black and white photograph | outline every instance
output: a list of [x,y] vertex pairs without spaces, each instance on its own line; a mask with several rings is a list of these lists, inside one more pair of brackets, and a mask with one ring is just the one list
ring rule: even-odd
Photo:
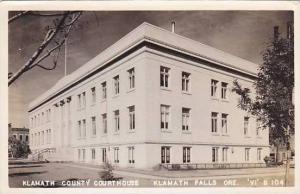
[[104,9],[86,10],[80,7],[65,9],[8,9],[7,14],[7,74],[0,79],[6,83],[8,105],[7,122],[0,120],[8,130],[2,129],[8,135],[0,140],[7,143],[5,161],[7,170],[8,188],[40,188],[65,188],[101,188],[102,193],[107,188],[249,188],[294,188],[296,184],[295,107],[295,54],[294,49],[295,13],[294,9],[254,10],[204,10],[197,6],[192,9],[168,9],[165,2],[166,9]]

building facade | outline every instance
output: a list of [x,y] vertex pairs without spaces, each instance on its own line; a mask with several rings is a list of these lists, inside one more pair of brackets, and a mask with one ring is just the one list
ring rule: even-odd
[[255,117],[236,107],[241,97],[231,92],[233,80],[238,80],[243,86],[253,90],[253,83],[257,76],[257,65],[208,46],[144,22],[138,27],[76,71],[60,80],[57,84],[32,102],[29,107],[29,119],[32,130],[30,134],[31,149],[38,152],[44,149],[53,149],[52,153],[47,155],[48,160],[67,160],[100,164],[108,161],[118,167],[153,168],[161,164],[210,163],[263,163],[264,156],[269,155],[269,147],[268,130],[259,128]]

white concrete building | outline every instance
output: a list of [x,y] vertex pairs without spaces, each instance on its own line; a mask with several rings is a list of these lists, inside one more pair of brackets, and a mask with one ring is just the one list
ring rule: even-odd
[[153,168],[163,164],[180,164],[189,163],[193,164],[244,163],[264,163],[263,158],[269,154],[269,147],[268,130],[262,130],[257,127],[256,118],[243,111],[237,107],[239,96],[231,92],[232,84],[236,79],[244,86],[253,90],[253,83],[257,75],[257,65],[245,60],[147,23],[143,23],[135,29],[76,71],[60,80],[50,89],[32,102],[29,107],[31,149],[39,152],[44,149],[51,148],[54,152],[45,154],[49,160],[68,160],[101,164],[107,160],[119,167]]

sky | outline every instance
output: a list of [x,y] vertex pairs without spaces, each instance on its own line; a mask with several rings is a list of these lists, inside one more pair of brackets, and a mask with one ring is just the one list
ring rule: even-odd
[[[273,26],[279,26],[279,30],[282,36],[286,36],[286,23],[293,20],[293,12],[289,11],[100,11],[96,12],[84,12],[76,26],[71,32],[68,42],[67,65],[69,74],[80,67],[142,23],[146,22],[171,31],[171,20],[176,22],[175,33],[221,50],[258,64],[262,64],[262,53],[273,37]],[[51,71],[47,71],[37,67],[25,73],[9,87],[9,122],[15,127],[19,127],[28,126],[28,117],[27,112],[29,103],[54,85],[60,79],[64,76],[64,52],[61,52],[56,69]],[[9,72],[15,73],[33,54],[45,36],[47,24],[51,26],[54,18],[31,16],[25,16],[9,24],[9,30],[8,34],[9,42]],[[50,57],[41,64],[45,66],[51,67],[54,59]]]

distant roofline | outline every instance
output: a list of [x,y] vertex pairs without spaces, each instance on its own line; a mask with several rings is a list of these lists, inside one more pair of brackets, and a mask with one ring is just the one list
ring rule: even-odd
[[[89,77],[111,65],[120,58],[122,58],[142,47],[145,46],[145,42],[150,42],[167,48],[168,47],[186,52],[197,57],[202,60],[210,62],[228,69],[231,69],[237,72],[241,73],[254,79],[257,77],[257,73],[252,72],[247,69],[231,64],[226,61],[233,61],[237,64],[245,64],[253,67],[258,67],[258,65],[244,59],[206,45],[188,38],[158,27],[145,22],[124,36],[114,44],[107,48],[98,55],[76,70],[67,76],[62,78],[52,87],[47,91],[38,97],[30,103],[28,112],[32,111],[66,91],[81,82],[80,80],[86,80],[83,78]],[[210,52],[215,52],[225,59],[226,59],[225,62],[211,57],[203,55],[203,53],[198,53],[192,49],[193,47],[201,49],[211,55]],[[172,43],[164,41],[167,36],[172,40],[177,38],[185,43],[191,45],[175,45],[176,41]],[[184,46],[191,46],[185,50]]]

